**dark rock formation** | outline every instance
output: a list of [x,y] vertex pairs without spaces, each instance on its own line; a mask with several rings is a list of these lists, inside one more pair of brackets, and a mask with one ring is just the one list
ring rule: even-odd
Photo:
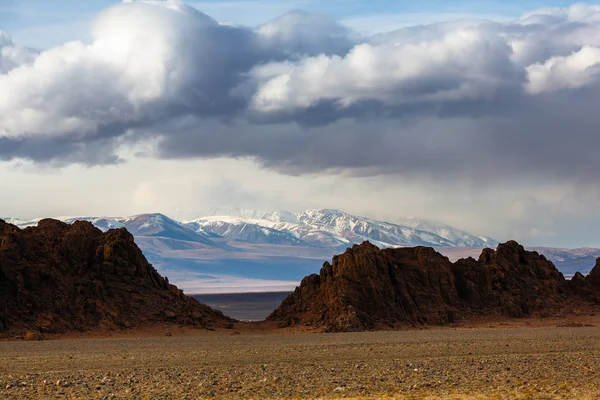
[[515,241],[499,245],[496,251],[489,249],[484,249],[478,260],[468,259],[459,260],[452,266],[456,281],[456,288],[464,308],[470,311],[489,312],[495,312],[508,317],[522,317],[530,315],[536,310],[545,309],[554,309],[564,303],[570,288],[566,280],[553,264],[544,257],[536,252],[527,251]]
[[[327,331],[359,331],[400,323],[441,325],[476,316],[521,317],[558,311],[575,295],[574,283],[570,284],[549,260],[535,252],[528,252],[516,242],[512,241],[498,246],[497,250],[485,249],[477,261],[472,258],[460,260],[454,264],[433,249],[424,247],[389,249],[381,250],[367,242],[347,250],[344,254],[333,257],[333,264],[325,263],[319,274],[306,277],[298,288],[267,318],[283,327],[300,324],[322,328]],[[597,266],[597,278],[600,282],[600,267]]]
[[8,329],[8,324],[6,320],[6,318],[3,313],[0,312],[0,332],[2,332]]
[[583,281],[582,276],[578,271],[571,281],[573,287],[576,288],[577,292],[587,299],[597,304],[600,304],[600,258],[598,258],[595,266],[589,274]]
[[293,294],[286,298],[280,307],[268,319],[279,321],[283,326],[300,323],[324,327],[330,331],[341,331],[362,330],[372,328],[378,323],[391,323],[399,321],[410,321],[434,324],[448,323],[456,318],[456,309],[460,302],[455,290],[447,290],[454,287],[454,280],[448,259],[430,248],[421,247],[390,250],[380,250],[369,243],[365,243],[360,246],[356,245],[341,255],[333,257],[333,265],[325,263],[319,275],[312,275],[305,278]]
[[87,222],[76,222],[72,225],[48,219],[39,222],[38,226],[21,230],[0,220],[0,331],[34,329],[43,332],[61,332],[73,330],[85,330],[97,327],[114,328],[127,328],[146,323],[165,322],[205,327],[230,323],[230,319],[189,297],[162,278],[148,262],[134,242],[133,236],[124,229],[112,230],[104,233]]
[[572,290],[576,293],[583,293],[585,289],[586,283],[586,277],[582,274],[580,272],[576,272],[569,282],[569,286],[570,285]]

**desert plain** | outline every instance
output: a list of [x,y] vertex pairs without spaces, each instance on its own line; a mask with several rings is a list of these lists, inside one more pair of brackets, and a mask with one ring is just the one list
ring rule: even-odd
[[594,326],[596,316],[588,316],[559,328],[561,320],[516,320],[512,322],[438,328],[418,328],[372,332],[346,333],[319,333],[295,329],[279,329],[263,324],[238,323],[233,329],[201,330],[163,326],[120,332],[102,332],[50,337],[42,341],[0,341],[0,399],[62,398],[69,399],[330,399],[344,398],[359,399],[397,398],[413,399],[600,399],[600,329]]

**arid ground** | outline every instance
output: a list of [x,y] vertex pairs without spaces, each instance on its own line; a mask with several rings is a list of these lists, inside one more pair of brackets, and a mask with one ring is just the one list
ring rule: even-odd
[[0,341],[0,399],[43,398],[117,398],[140,399],[253,398],[422,398],[573,399],[600,398],[600,329],[593,327],[504,327],[469,329],[433,329],[337,334],[299,333],[256,333],[249,327],[240,331],[225,330],[214,332],[173,329],[169,336],[155,332],[98,339],[89,337],[32,342]]

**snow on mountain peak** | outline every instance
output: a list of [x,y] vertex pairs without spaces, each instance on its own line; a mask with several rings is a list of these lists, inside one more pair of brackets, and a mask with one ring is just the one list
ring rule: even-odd
[[296,223],[298,222],[295,214],[285,210],[268,212],[256,210],[237,208],[239,207],[233,207],[231,208],[211,208],[206,216],[207,217],[237,217],[247,219],[266,220],[276,222],[285,222]]
[[452,227],[427,221],[427,227],[424,220],[408,219],[406,224],[395,224],[352,215],[343,211],[334,209],[312,209],[296,214],[287,211],[267,212],[234,208],[224,209],[211,209],[211,215],[187,223],[193,229],[201,229],[234,240],[247,241],[251,239],[265,241],[263,228],[272,229],[292,236],[303,243],[318,247],[343,247],[368,240],[381,247],[413,246],[417,245],[432,246],[490,246],[498,243],[490,239],[471,235]]
[[470,233],[463,231],[448,225],[429,220],[410,217],[411,218],[401,218],[395,219],[399,224],[434,233],[447,239],[455,243],[460,247],[495,247],[499,244],[496,240],[483,236],[474,235]]

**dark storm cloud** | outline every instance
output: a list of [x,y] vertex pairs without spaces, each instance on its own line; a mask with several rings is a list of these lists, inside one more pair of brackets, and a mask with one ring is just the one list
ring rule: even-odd
[[98,139],[91,141],[76,142],[69,138],[55,139],[29,139],[29,140],[17,139],[19,140],[0,138],[0,160],[6,161],[14,159],[31,159],[40,162],[60,166],[77,163],[91,166],[98,165],[116,164],[123,161],[114,153],[119,146],[115,141]]
[[511,104],[504,104],[501,115],[491,114],[487,110],[477,117],[425,117],[344,119],[324,126],[301,126],[291,123],[256,126],[248,125],[223,125],[216,121],[200,121],[191,119],[178,125],[178,135],[164,135],[158,147],[158,156],[165,158],[187,158],[221,156],[240,157],[255,157],[265,166],[291,174],[311,173],[326,170],[349,170],[358,175],[399,174],[410,176],[428,175],[447,180],[468,180],[487,185],[519,177],[524,179],[561,180],[580,183],[594,184],[600,171],[597,149],[600,144],[600,135],[596,127],[600,125],[600,116],[593,110],[600,99],[600,87],[589,87],[560,95],[548,94],[538,97],[533,102],[518,98]]

